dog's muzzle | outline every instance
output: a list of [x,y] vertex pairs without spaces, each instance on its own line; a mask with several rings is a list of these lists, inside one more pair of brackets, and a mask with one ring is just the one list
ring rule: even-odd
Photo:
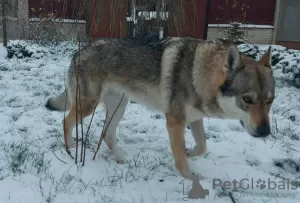
[[[268,123],[263,123],[261,124],[256,128],[255,133],[250,133],[253,137],[262,138],[267,137],[270,133],[270,127]],[[241,121],[240,120],[241,125],[245,128],[245,126],[243,122]]]
[[265,137],[269,135],[270,133],[270,127],[268,123],[263,123],[259,125],[256,130],[258,135],[260,136],[258,137]]

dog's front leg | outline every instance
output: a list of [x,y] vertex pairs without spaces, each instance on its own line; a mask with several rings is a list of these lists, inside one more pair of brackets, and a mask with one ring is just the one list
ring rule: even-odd
[[194,138],[196,145],[193,149],[187,149],[186,153],[189,158],[203,155],[206,151],[207,149],[205,133],[204,129],[203,120],[204,119],[199,119],[201,120],[197,120],[190,123],[189,125],[191,129],[192,134]]
[[166,119],[167,123],[166,123],[170,139],[170,143],[172,151],[174,156],[176,168],[178,169],[183,177],[191,180],[193,177],[193,175],[190,170],[188,165],[185,147],[184,131],[185,127],[185,120],[184,116],[175,116],[171,114],[173,113],[166,113]]

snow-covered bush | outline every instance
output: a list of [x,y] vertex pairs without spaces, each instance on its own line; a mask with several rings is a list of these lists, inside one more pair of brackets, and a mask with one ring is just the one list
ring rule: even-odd
[[23,58],[32,57],[38,59],[42,57],[43,57],[46,52],[46,50],[41,47],[34,44],[30,44],[24,41],[16,40],[9,42],[7,48],[7,57],[10,58],[16,57],[19,58]]
[[223,31],[224,37],[217,39],[219,40],[223,43],[225,44],[229,43],[233,43],[239,45],[247,42],[247,38],[245,36],[245,31],[242,26],[243,26],[242,24],[237,22],[234,22],[229,24],[228,28],[223,28],[222,33]]
[[31,41],[17,40],[11,40],[13,41],[9,41],[7,48],[7,58],[11,59],[15,57],[19,59],[26,58],[31,58],[38,59],[42,58],[46,56],[53,56],[57,55],[70,56],[77,50],[78,46],[78,44],[74,41],[68,41],[62,42],[59,44],[55,46],[40,46],[35,43]]
[[[300,88],[300,51],[296,50],[288,49],[284,47],[276,45],[272,45],[272,52],[271,63],[275,78],[278,79],[277,81],[299,88]],[[262,56],[268,49],[269,45],[263,45],[243,44],[238,46],[240,51],[245,54],[251,57],[258,61]]]

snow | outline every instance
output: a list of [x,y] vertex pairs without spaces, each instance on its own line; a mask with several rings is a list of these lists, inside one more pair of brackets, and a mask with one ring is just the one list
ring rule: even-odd
[[[85,167],[81,163],[75,164],[73,159],[67,154],[62,145],[63,140],[62,121],[64,113],[47,111],[44,107],[47,98],[59,94],[64,88],[65,75],[72,54],[77,45],[71,42],[55,47],[39,47],[33,44],[27,44],[26,49],[34,51],[44,50],[42,57],[6,58],[7,50],[0,46],[0,203],[38,203],[42,202],[53,203],[69,203],[89,202],[93,203],[112,202],[121,203],[185,202],[187,198],[187,193],[191,186],[191,182],[183,179],[175,169],[166,128],[164,115],[159,114],[132,101],[128,106],[124,116],[118,128],[118,144],[129,163],[121,165],[116,163],[112,158],[107,146],[103,143],[95,160],[92,159],[102,128],[106,113],[100,108],[96,110],[89,136]],[[201,185],[209,191],[209,196],[204,200],[189,200],[189,202],[202,202],[231,203],[230,196],[219,187],[213,188],[213,183],[246,179],[244,187],[248,184],[250,188],[246,189],[229,187],[236,202],[244,203],[253,202],[257,203],[264,202],[274,203],[280,202],[291,203],[300,201],[299,189],[293,190],[285,185],[286,189],[273,189],[263,188],[263,181],[272,188],[275,181],[278,186],[282,179],[287,180],[294,185],[300,184],[300,161],[299,157],[300,141],[300,98],[299,89],[291,85],[281,84],[276,88],[276,98],[271,110],[272,135],[264,140],[250,137],[236,120],[204,119],[208,150],[203,157],[189,159],[189,163],[194,171],[198,172],[206,178],[200,181]],[[279,74],[282,62],[287,61],[295,65],[300,52],[295,50],[287,50],[283,47],[277,46],[271,46],[284,58],[275,65],[274,71],[279,73],[278,78],[286,77],[286,74]],[[258,60],[267,49],[269,45],[239,45],[240,50],[246,51],[253,46],[258,46],[256,56]],[[186,147],[193,147],[195,143],[188,128],[186,128]],[[85,133],[92,116],[88,116],[84,122]],[[22,41],[13,41],[12,43],[23,43]],[[74,157],[76,150],[71,150]],[[252,180],[255,187],[251,188]],[[75,128],[72,135],[75,136]]]
[[[69,19],[57,18],[52,20],[53,22],[66,23],[80,23],[82,24],[87,22],[84,20],[79,20]],[[37,18],[30,18],[29,21],[32,22],[37,22],[42,21],[45,19]]]
[[[254,28],[269,29],[274,29],[274,26],[268,25],[264,25],[248,24],[241,24],[241,27],[244,28]],[[229,24],[208,24],[208,27],[212,27],[223,28],[230,27],[233,25]]]

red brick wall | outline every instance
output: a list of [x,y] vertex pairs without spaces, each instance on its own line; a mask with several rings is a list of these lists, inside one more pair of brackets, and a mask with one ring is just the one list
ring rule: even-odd
[[[29,17],[32,18],[38,18],[45,15],[52,14],[56,17],[58,18],[71,19],[83,19],[84,14],[82,12],[82,4],[85,0],[28,0],[29,2]],[[80,17],[79,12],[80,10],[81,15]]]
[[[261,25],[273,25],[274,23],[275,10],[276,4],[276,0],[210,0],[209,24],[227,24],[231,21],[239,21],[237,22],[245,21],[242,23]],[[246,18],[242,17],[245,10],[242,10],[243,4],[245,5],[244,9],[246,9]]]

